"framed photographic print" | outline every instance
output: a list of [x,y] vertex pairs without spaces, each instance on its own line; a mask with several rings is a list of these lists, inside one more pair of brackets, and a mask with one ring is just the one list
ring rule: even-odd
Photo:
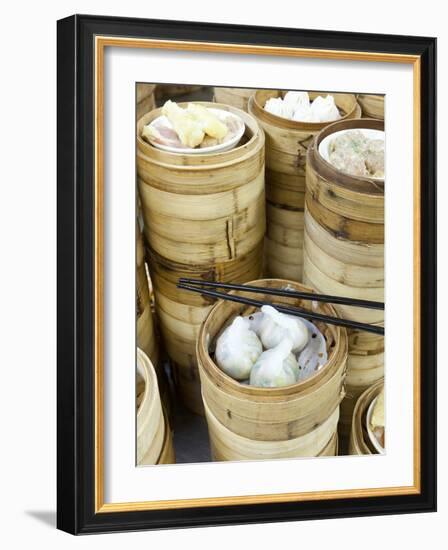
[[58,527],[73,534],[434,511],[436,506],[436,350],[435,117],[436,42],[434,38],[363,34],[75,15],[58,22]]

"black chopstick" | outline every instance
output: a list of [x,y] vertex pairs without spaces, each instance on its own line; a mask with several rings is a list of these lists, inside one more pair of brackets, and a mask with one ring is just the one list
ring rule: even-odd
[[326,295],[314,293],[302,292],[294,290],[266,288],[249,285],[215,282],[210,282],[196,279],[184,278],[179,278],[178,282],[182,284],[197,285],[216,288],[220,288],[232,290],[238,290],[247,292],[260,293],[271,295],[303,299],[349,306],[373,309],[384,310],[384,303],[380,302],[343,297],[331,295]]
[[384,327],[371,325],[355,321],[329,316],[313,312],[299,308],[289,307],[277,304],[246,298],[232,294],[223,293],[193,286],[178,282],[177,288],[194,292],[199,293],[203,295],[253,306],[258,307],[265,305],[269,305],[273,307],[278,311],[286,314],[305,318],[311,320],[318,320],[326,323],[349,328],[354,328],[360,330],[377,334],[384,335]]

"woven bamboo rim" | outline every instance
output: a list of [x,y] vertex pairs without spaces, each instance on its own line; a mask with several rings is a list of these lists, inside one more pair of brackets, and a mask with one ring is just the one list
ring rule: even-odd
[[[309,131],[314,134],[329,124],[327,122],[307,122],[290,120],[286,118],[275,115],[265,110],[264,105],[269,98],[283,97],[286,92],[279,90],[258,90],[252,97],[249,102],[251,111],[260,119],[274,126],[287,129]],[[356,100],[356,96],[352,94],[334,93],[330,93],[334,97],[335,103],[341,113],[341,118],[338,120],[344,120],[360,115],[360,109]],[[320,95],[325,95],[331,92],[314,92],[310,91],[309,94],[311,101]]]
[[384,121],[373,119],[361,118],[363,119],[353,119],[339,120],[328,125],[317,134],[311,145],[308,149],[307,164],[313,167],[314,170],[318,172],[322,179],[334,185],[353,192],[366,195],[365,200],[369,200],[369,195],[378,196],[384,195],[384,181],[372,178],[351,175],[341,172],[323,158],[320,154],[318,149],[320,144],[325,137],[342,130],[353,129],[367,129],[384,130]]
[[365,390],[358,399],[355,406],[352,419],[351,426],[349,453],[353,455],[366,455],[377,454],[368,436],[366,426],[366,418],[365,418],[368,408],[372,402],[380,393],[384,386],[384,378],[382,378]]
[[[217,103],[207,102],[194,102],[209,108],[221,109],[233,113],[238,116],[244,121],[246,128],[245,138],[240,145],[228,151],[190,155],[168,152],[154,147],[141,138],[142,128],[162,114],[162,108],[155,109],[142,117],[137,123],[137,152],[138,162],[146,157],[161,167],[176,168],[179,173],[194,170],[198,175],[196,193],[202,194],[215,192],[214,186],[207,182],[200,182],[200,174],[208,170],[228,168],[240,164],[264,148],[264,134],[255,119],[247,113],[234,107]],[[178,187],[168,183],[168,187],[164,189],[170,192],[178,192]],[[189,103],[178,103],[182,107],[186,107]],[[193,189],[188,192],[195,192]]]

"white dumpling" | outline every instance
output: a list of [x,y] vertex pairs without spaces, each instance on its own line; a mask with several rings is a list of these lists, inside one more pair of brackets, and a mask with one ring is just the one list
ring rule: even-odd
[[291,340],[293,353],[301,351],[307,344],[309,337],[308,329],[305,323],[301,319],[281,313],[271,306],[266,305],[261,308],[261,316],[258,314],[254,314],[250,322],[250,326],[259,337],[265,349],[270,349],[276,347],[280,342],[286,338]]
[[298,376],[298,363],[291,351],[292,347],[292,342],[287,338],[280,342],[278,346],[263,352],[259,357],[251,370],[250,379],[250,385],[260,387],[281,387],[290,385],[296,383]]
[[265,104],[264,109],[269,112],[275,115],[283,117],[284,115],[283,106],[283,102],[282,98],[278,97],[278,98],[273,97],[268,99]]
[[164,105],[162,109],[162,114],[166,116],[178,135],[183,145],[190,148],[194,148],[200,144],[203,140],[205,135],[201,125],[189,112],[170,100],[168,100]]
[[310,103],[309,94],[306,92],[290,91],[285,94],[283,101],[284,105],[288,105],[292,107],[293,113],[298,109],[306,110],[310,108]]
[[306,346],[298,355],[297,359],[299,366],[299,372],[298,381],[303,380],[313,375],[323,367],[328,360],[327,346],[325,338],[319,329],[311,322],[303,318],[303,322],[307,325],[311,336]]
[[288,92],[284,98],[282,100],[282,116],[285,118],[292,119],[294,114],[294,111],[296,107],[296,99],[295,97],[290,95],[287,100],[286,97],[288,94],[292,94],[294,92]]
[[218,140],[224,139],[228,132],[227,126],[211,111],[202,105],[194,103],[190,103],[187,108],[187,112],[191,113],[195,120],[197,120],[201,126],[203,131],[209,136]]
[[321,96],[319,96],[312,102],[310,110],[312,120],[318,122],[328,122],[336,120],[340,118],[340,113],[336,106],[333,96],[328,95],[324,98]]
[[215,358],[218,365],[226,374],[237,380],[245,380],[249,377],[252,367],[263,351],[261,342],[255,333],[250,328],[248,320],[241,317],[236,317],[230,326],[226,328],[220,336],[217,341],[215,353]]
[[264,315],[261,311],[254,313],[247,317],[244,317],[248,320],[249,324],[249,328],[256,333],[257,336],[260,337],[260,333],[262,324],[263,323]]
[[292,119],[296,121],[306,122],[310,122],[314,120],[312,120],[311,110],[309,106],[310,105],[306,106],[298,106],[294,111],[294,113]]

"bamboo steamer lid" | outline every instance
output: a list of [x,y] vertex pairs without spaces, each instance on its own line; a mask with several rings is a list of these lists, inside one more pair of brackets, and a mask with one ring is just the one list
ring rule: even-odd
[[[219,301],[211,310],[207,318],[201,327],[197,343],[197,352],[203,397],[214,417],[226,428],[239,436],[254,440],[265,441],[282,441],[299,437],[309,432],[322,423],[335,411],[344,395],[343,385],[345,376],[347,352],[347,339],[345,329],[332,325],[318,324],[319,328],[326,338],[329,358],[326,364],[313,376],[297,384],[280,388],[259,388],[241,384],[226,375],[213,361],[210,354],[221,331],[238,315],[245,315],[253,312],[254,308],[227,301]],[[329,304],[297,300],[286,297],[275,297],[275,303],[286,303],[332,315],[337,315],[333,307]],[[312,290],[292,281],[264,279],[248,283],[260,286],[283,288],[287,286],[294,289],[310,291]],[[272,296],[260,295],[259,300],[272,301]],[[250,293],[238,292],[236,294],[251,297]]]

